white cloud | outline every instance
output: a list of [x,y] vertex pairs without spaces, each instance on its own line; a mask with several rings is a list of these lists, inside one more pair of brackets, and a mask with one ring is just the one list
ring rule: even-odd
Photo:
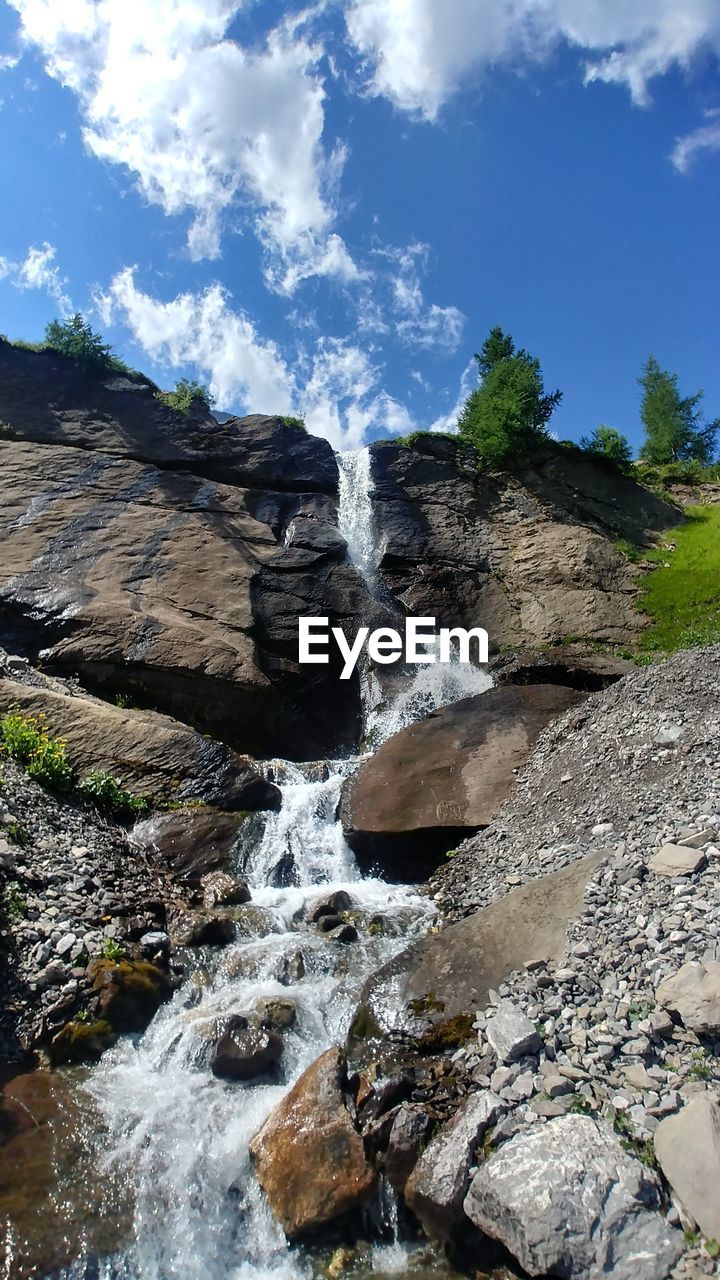
[[40,246],[33,246],[28,249],[26,256],[23,261],[15,261],[0,256],[0,279],[6,278],[17,288],[21,290],[36,289],[45,291],[56,303],[61,314],[66,315],[72,311],[72,303],[65,289],[67,278],[61,275],[59,268],[55,262],[56,248],[46,241]]
[[478,375],[477,364],[473,358],[467,365],[462,373],[456,401],[450,411],[434,420],[429,429],[433,432],[449,432],[453,433],[457,431],[458,419],[468,396],[478,385]]
[[434,0],[351,0],[346,14],[349,38],[368,65],[370,93],[387,97],[399,108],[433,121],[444,104],[462,84],[501,63],[516,65],[544,57],[563,41],[588,54],[585,79],[625,84],[638,104],[648,101],[648,83],[674,66],[686,69],[705,46],[720,54],[720,7],[716,0],[580,0],[447,0],[441,5]]
[[336,450],[361,446],[370,430],[394,433],[413,428],[409,411],[380,387],[381,370],[366,352],[353,343],[334,338],[319,338],[311,355],[303,352],[289,365],[274,342],[263,338],[245,312],[232,308],[228,293],[217,283],[198,293],[185,292],[165,303],[139,289],[133,268],[125,268],[112,279],[106,291],[96,293],[95,304],[104,324],[123,323],[150,359],[172,370],[192,367],[208,382],[220,408],[255,412],[303,414],[309,431],[327,438]]
[[[422,286],[421,276],[427,269],[429,246],[415,242],[401,248],[379,248],[374,250],[374,258],[388,263],[387,270],[376,270],[372,275],[373,297],[368,291],[359,303],[359,327],[365,331],[387,333],[393,327],[396,334],[406,345],[452,353],[456,350],[461,340],[465,317],[457,307],[427,303]],[[383,307],[378,296],[389,290],[389,303]],[[393,316],[393,324],[389,323],[389,316]]]
[[325,93],[317,66],[322,50],[301,36],[291,21],[270,33],[263,48],[245,49],[226,35],[231,20],[249,0],[101,0],[11,0],[21,17],[23,38],[39,48],[48,73],[77,94],[85,121],[84,138],[91,151],[106,161],[127,166],[136,176],[141,193],[171,216],[189,211],[194,217],[187,237],[192,258],[218,257],[223,226],[248,220],[275,259],[272,275],[287,290],[309,273],[350,277],[354,266],[339,236],[331,231],[335,211],[333,199],[345,155],[341,147],[327,153],[322,144]]
[[0,71],[11,70],[17,66],[20,60],[19,56],[11,54],[0,54]]
[[682,173],[688,173],[696,157],[702,153],[720,151],[720,108],[716,108],[705,113],[706,123],[689,134],[677,139],[672,155],[673,164]]

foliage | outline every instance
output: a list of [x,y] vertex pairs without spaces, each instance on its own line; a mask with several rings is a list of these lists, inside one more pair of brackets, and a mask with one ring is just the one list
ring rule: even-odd
[[703,395],[702,391],[686,397],[681,396],[678,386],[678,376],[662,369],[655,357],[649,356],[639,381],[643,389],[641,415],[646,433],[640,456],[651,464],[662,465],[680,461],[695,460],[705,466],[712,461],[717,433],[720,428],[720,418],[705,424],[700,406]]
[[469,395],[460,414],[458,425],[460,435],[474,445],[483,459],[492,464],[501,464],[522,458],[532,452],[534,447],[548,439],[547,423],[562,397],[561,391],[546,394],[538,360],[522,349],[516,349],[512,338],[496,326],[475,356],[482,381],[480,386]]
[[612,462],[621,471],[629,473],[632,469],[632,450],[627,438],[615,428],[602,424],[593,430],[589,437],[582,437],[580,443],[583,450]]
[[307,430],[304,418],[291,415],[279,415],[280,419],[285,425],[296,428],[303,431]]
[[145,797],[139,796],[123,788],[120,782],[108,772],[100,770],[93,770],[80,781],[77,788],[81,796],[103,813],[116,818],[128,818],[140,816],[148,810],[148,803]]
[[16,881],[11,881],[5,886],[4,893],[4,904],[8,919],[12,922],[17,922],[24,918],[27,908],[27,903],[22,893],[20,884]]
[[691,1063],[689,1069],[688,1074],[692,1079],[700,1081],[707,1081],[713,1079],[713,1072],[709,1056],[703,1049],[692,1051],[691,1058]]
[[195,380],[188,379],[183,377],[177,381],[174,391],[165,392],[159,391],[154,394],[159,401],[187,417],[195,407],[210,410],[215,401],[214,397],[206,386]]
[[655,1009],[655,1003],[653,999],[645,998],[632,1002],[628,1008],[627,1017],[627,1021],[631,1025],[635,1022],[640,1021],[648,1017],[651,1012]]
[[45,347],[64,355],[83,366],[105,371],[127,371],[127,365],[112,354],[111,346],[104,342],[99,334],[95,332],[79,312],[65,321],[53,320],[47,324],[45,331]]
[[122,693],[117,693],[114,700],[116,706],[120,709],[132,709],[134,706],[132,699],[129,695]]
[[103,948],[103,957],[113,962],[118,962],[124,959],[126,954],[125,949],[113,938],[109,938],[105,940]]
[[41,717],[26,717],[16,712],[11,712],[0,718],[0,750],[24,766],[29,776],[49,790],[66,791],[72,786],[73,772],[66,755],[66,746],[63,740],[51,738]]
[[589,1099],[583,1094],[576,1092],[573,1097],[568,1109],[569,1112],[574,1114],[589,1115],[593,1113],[593,1107]]
[[643,463],[638,463],[636,477],[641,483],[656,489],[663,489],[674,483],[683,483],[692,485],[717,482],[720,478],[720,463],[715,463],[705,466],[695,458],[658,465]]
[[4,421],[0,421],[0,438],[9,439],[13,438],[15,434],[15,430],[13,426]]
[[12,821],[3,825],[0,829],[0,833],[17,846],[21,848],[26,848],[30,841],[29,835],[25,828],[20,825],[17,821]]
[[720,506],[686,507],[686,523],[666,535],[675,546],[663,547],[649,553],[647,559],[658,566],[647,578],[641,600],[641,608],[654,622],[643,634],[641,648],[645,653],[656,652],[670,653],[679,649],[720,642]]

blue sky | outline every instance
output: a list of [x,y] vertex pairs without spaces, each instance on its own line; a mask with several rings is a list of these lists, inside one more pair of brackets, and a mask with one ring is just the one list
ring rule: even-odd
[[299,412],[338,448],[418,428],[448,429],[474,379],[471,356],[497,322],[541,359],[548,388],[562,387],[565,399],[551,426],[562,437],[577,438],[604,420],[640,443],[638,372],[650,351],[691,391],[704,387],[708,417],[720,414],[718,197],[720,193],[720,3],[716,0],[406,0],[328,0],[306,8],[267,0],[17,0],[0,6],[0,166],[6,183],[0,241],[0,332],[37,339],[51,316],[82,309],[125,358],[167,386],[186,373],[212,385],[219,408],[240,412]]

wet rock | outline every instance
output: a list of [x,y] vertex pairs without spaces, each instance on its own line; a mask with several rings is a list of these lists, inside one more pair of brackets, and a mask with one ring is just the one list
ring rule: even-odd
[[570,865],[510,892],[489,907],[416,943],[378,970],[366,983],[349,1037],[353,1051],[366,1039],[401,1028],[414,1035],[450,1018],[484,1006],[490,990],[495,989],[510,972],[534,961],[562,958],[567,923],[582,910],[584,888],[604,855],[598,853],[582,858]]
[[673,975],[662,982],[656,992],[657,1004],[679,1017],[688,1029],[700,1035],[720,1036],[720,961],[709,960],[705,963],[698,961],[688,961]]
[[246,882],[220,870],[216,870],[202,877],[200,885],[203,896],[203,903],[206,908],[211,909],[219,907],[244,904],[251,900],[251,894]]
[[343,890],[338,890],[331,894],[308,904],[305,910],[305,917],[308,922],[317,924],[324,916],[339,916],[344,912],[351,910],[353,902],[349,894]]
[[324,933],[329,933],[346,923],[341,916],[333,913],[324,913],[317,919],[317,927],[319,932]]
[[121,1033],[143,1031],[162,1004],[172,994],[173,984],[169,975],[157,966],[145,961],[139,961],[98,959],[88,966],[87,975],[98,1001],[98,1019],[109,1023],[113,1030]]
[[174,907],[168,916],[168,931],[173,946],[180,947],[223,946],[233,941],[235,936],[235,924],[229,916],[210,912],[193,911],[183,907]]
[[[193,809],[162,815],[156,815],[144,822],[137,824],[133,831],[133,837],[137,843],[146,845],[154,850],[178,879],[199,888],[204,876],[216,870],[225,870],[233,846],[245,821],[245,813],[225,813],[210,809]],[[280,789],[275,788],[268,796],[268,808],[278,809],[280,805]]]
[[505,1063],[512,1063],[525,1056],[539,1052],[542,1043],[536,1028],[519,1008],[507,1000],[503,1000],[497,1006],[493,1017],[487,1020],[487,1038],[495,1050],[499,1059]]
[[541,731],[553,719],[583,699],[583,695],[569,688],[549,685],[521,686],[506,685],[446,706],[387,740],[344,784],[341,805],[341,818],[348,842],[364,864],[378,862],[384,871],[405,881],[417,881],[443,857],[448,849],[490,822],[513,785],[518,768],[524,763]]
[[660,1214],[659,1184],[653,1172],[626,1153],[610,1128],[587,1117],[573,1115],[550,1120],[545,1124],[516,1135],[479,1167],[465,1200],[465,1211],[476,1227],[502,1243],[531,1276],[557,1275],[578,1280],[597,1280],[609,1273],[616,1280],[664,1280],[685,1247],[681,1233],[670,1228]]
[[239,1016],[232,1020],[231,1024],[216,1046],[211,1065],[212,1072],[217,1077],[235,1080],[247,1080],[266,1073],[278,1063],[283,1053],[283,1042],[281,1037],[272,1030],[250,1024],[246,1018]]
[[296,1023],[297,1011],[295,1003],[291,1000],[280,997],[264,997],[256,1002],[253,1012],[254,1017],[262,1026],[275,1031],[282,1031],[290,1028]]
[[350,923],[344,922],[327,931],[325,935],[328,939],[338,943],[351,943],[357,941],[358,935],[356,928]]
[[490,1090],[468,1095],[450,1122],[442,1128],[426,1148],[406,1182],[405,1197],[408,1206],[418,1218],[429,1235],[442,1241],[448,1241],[463,1221],[462,1205],[470,1182],[470,1169],[475,1160],[476,1151],[486,1132],[507,1110],[507,1104]]
[[705,1237],[720,1241],[720,1107],[714,1098],[706,1093],[691,1099],[676,1115],[669,1116],[661,1121],[654,1135],[655,1154],[661,1169],[686,1213],[697,1225]]
[[295,1239],[360,1209],[375,1190],[376,1175],[366,1160],[362,1140],[350,1117],[345,1100],[346,1068],[344,1056],[338,1047],[325,1051],[306,1071],[272,1113],[249,1145],[258,1178],[274,1214],[290,1239]]
[[395,1115],[389,1137],[384,1165],[385,1176],[398,1195],[404,1195],[407,1181],[418,1160],[430,1126],[430,1119],[425,1109],[419,1105],[404,1102]]
[[52,1040],[48,1049],[48,1053],[51,1063],[55,1065],[97,1061],[106,1049],[112,1046],[117,1041],[117,1035],[108,1021],[100,1019],[93,1022],[84,1022],[74,1021],[67,1024]]

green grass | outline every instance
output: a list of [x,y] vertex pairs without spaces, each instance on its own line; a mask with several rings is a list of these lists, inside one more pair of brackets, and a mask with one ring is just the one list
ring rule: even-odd
[[649,576],[640,600],[640,607],[652,620],[652,625],[643,633],[640,650],[645,654],[666,653],[720,641],[720,506],[695,506],[686,509],[687,522],[665,535],[674,545],[674,550],[660,548],[647,554],[647,560],[658,566]]

